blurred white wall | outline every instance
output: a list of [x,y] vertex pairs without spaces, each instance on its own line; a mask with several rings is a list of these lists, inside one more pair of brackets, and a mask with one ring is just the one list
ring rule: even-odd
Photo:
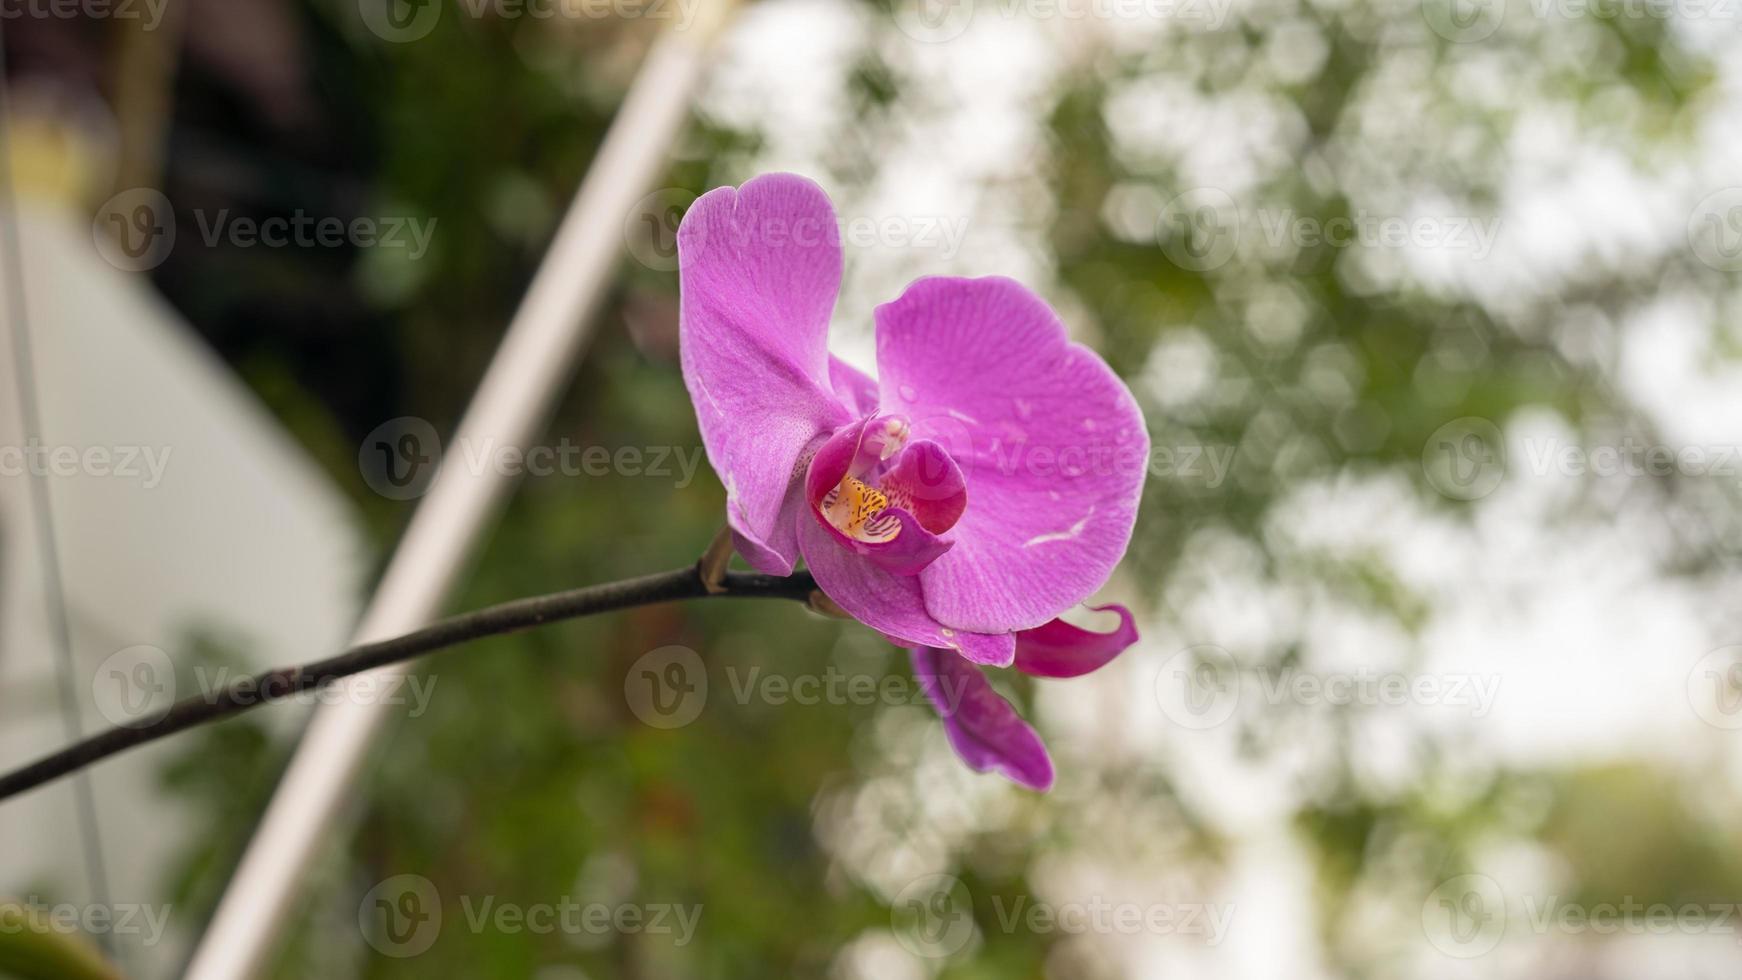
[[[148,705],[198,692],[185,675],[177,687],[170,663],[182,667],[190,629],[220,634],[254,667],[300,662],[331,654],[344,644],[356,614],[368,556],[354,515],[340,491],[137,272],[123,271],[98,252],[91,216],[31,182],[25,166],[20,219],[25,266],[22,286],[32,340],[45,448],[61,455],[26,457],[9,333],[0,359],[0,598],[0,765],[13,769],[65,741],[41,554],[26,483],[46,469],[76,664],[74,678],[86,733],[140,715]],[[162,743],[115,758],[93,769],[112,903],[163,906],[167,865],[193,828],[156,785],[156,774],[174,743]],[[89,903],[72,780],[64,780],[0,807],[0,894]],[[166,939],[145,945],[142,936],[117,936],[129,975],[151,976],[178,962],[194,927],[185,910],[171,909]],[[266,710],[278,726],[298,724],[305,710],[283,705]]]

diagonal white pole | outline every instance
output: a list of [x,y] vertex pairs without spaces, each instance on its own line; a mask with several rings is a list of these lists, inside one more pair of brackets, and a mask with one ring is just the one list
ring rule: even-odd
[[[699,20],[686,29],[667,31],[650,53],[608,131],[591,170],[587,174],[450,445],[525,445],[537,432],[587,340],[589,319],[620,257],[624,218],[665,167],[666,156],[686,119],[708,45],[729,12],[731,0],[705,0]],[[255,975],[269,958],[294,905],[299,879],[324,841],[387,708],[364,699],[339,698],[316,713],[191,962],[188,980],[237,980]],[[381,639],[422,626],[437,614],[512,482],[503,475],[442,466],[408,526],[356,631],[355,643]],[[376,685],[409,668],[389,667],[351,679],[347,684]]]

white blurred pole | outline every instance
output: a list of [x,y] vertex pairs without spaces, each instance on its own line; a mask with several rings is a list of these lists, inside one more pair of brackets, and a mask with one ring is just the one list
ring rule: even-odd
[[[450,445],[524,445],[535,436],[589,336],[588,321],[619,259],[625,217],[665,167],[666,156],[686,119],[707,46],[729,11],[731,0],[705,0],[701,22],[664,34],[639,71]],[[363,699],[341,698],[315,714],[190,964],[188,980],[237,980],[255,975],[267,961],[292,910],[300,877],[316,858],[387,708]],[[408,526],[355,633],[359,644],[426,625],[439,611],[512,482],[497,473],[469,473],[464,466],[442,466]],[[350,679],[346,684],[377,685],[409,668],[396,665]]]

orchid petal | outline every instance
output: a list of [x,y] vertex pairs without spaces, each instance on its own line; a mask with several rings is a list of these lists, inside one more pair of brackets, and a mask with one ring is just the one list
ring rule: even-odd
[[799,544],[806,563],[820,590],[851,616],[902,645],[956,649],[971,662],[1007,667],[1014,661],[1014,634],[984,634],[945,628],[928,614],[920,589],[920,576],[895,575],[841,546],[834,536],[818,521],[802,516],[797,522]]
[[981,669],[949,650],[922,648],[910,650],[914,674],[941,717],[952,748],[967,765],[979,772],[995,771],[1024,786],[1044,792],[1054,784],[1054,769],[1043,742],[1008,702],[994,690]]
[[1108,633],[1098,633],[1055,619],[1039,627],[1016,633],[1015,668],[1031,675],[1054,678],[1067,678],[1085,675],[1101,668],[1138,640],[1138,634],[1132,614],[1121,604],[1092,607],[1097,612],[1114,611],[1120,616],[1120,626]]
[[914,437],[938,440],[964,471],[970,503],[951,534],[956,546],[920,573],[927,608],[938,621],[959,629],[993,633],[1039,627],[1102,587],[1129,544],[1148,460],[1149,442],[1140,410],[1126,386],[1095,353],[1068,340],[1061,321],[1039,298],[1009,279],[926,278],[914,282],[899,299],[876,310],[881,410],[911,417]]
[[718,188],[701,197],[685,216],[677,237],[680,260],[680,359],[708,458],[727,491],[727,518],[747,559],[760,572],[788,574],[799,556],[795,534],[797,503],[790,492],[802,473],[803,454],[820,436],[852,420],[832,385],[825,339],[842,272],[838,227],[829,199],[814,183],[794,175],[778,174],[757,178],[738,188]]

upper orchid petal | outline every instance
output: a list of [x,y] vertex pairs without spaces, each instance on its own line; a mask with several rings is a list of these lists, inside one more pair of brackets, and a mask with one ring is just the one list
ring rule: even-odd
[[840,281],[842,264],[837,221],[825,193],[811,180],[777,173],[749,181],[740,188],[718,188],[699,198],[685,216],[677,237],[680,260],[680,353],[684,378],[694,404],[707,457],[727,490],[727,518],[749,563],[770,574],[790,574],[798,556],[795,528],[798,503],[789,493],[803,473],[805,452],[822,436],[855,417],[836,395],[825,340]]
[[1085,675],[1101,668],[1137,641],[1138,634],[1132,614],[1123,605],[1111,604],[1092,608],[1097,612],[1114,611],[1120,616],[1120,625],[1109,633],[1098,633],[1055,619],[1037,628],[1018,632],[1016,640],[1015,667],[1033,676],[1067,678]]
[[946,628],[928,614],[920,590],[920,577],[892,573],[841,546],[834,536],[817,520],[802,516],[797,522],[799,546],[818,587],[846,613],[903,646],[919,646],[958,650],[967,660],[994,666],[1009,666],[1014,660],[1015,634],[985,634]]
[[1148,460],[1149,440],[1139,408],[1128,389],[1095,353],[1068,340],[1063,325],[1042,300],[1009,279],[924,278],[913,283],[899,299],[876,310],[881,411],[911,417],[914,437],[941,442],[966,474],[969,504],[951,536],[957,545],[920,573],[927,610],[940,622],[965,631],[1000,632],[1038,627],[1085,599],[1105,582],[1129,543]]
[[996,771],[1020,784],[1043,792],[1050,788],[1054,780],[1054,769],[1043,742],[1031,726],[1024,722],[1009,703],[995,691],[980,669],[949,650],[921,648],[910,651],[915,676],[941,717],[952,748],[964,762],[977,771]]

